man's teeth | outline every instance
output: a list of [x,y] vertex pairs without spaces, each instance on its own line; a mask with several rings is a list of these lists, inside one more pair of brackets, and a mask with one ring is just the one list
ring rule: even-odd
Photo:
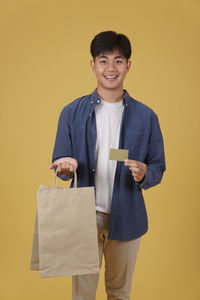
[[118,77],[116,76],[106,76],[104,77],[112,79]]

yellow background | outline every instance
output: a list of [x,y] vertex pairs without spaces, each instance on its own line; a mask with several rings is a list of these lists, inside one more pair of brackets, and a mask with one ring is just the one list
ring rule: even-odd
[[[131,40],[133,49],[132,68],[126,79],[124,86],[132,96],[154,109],[159,118],[165,142],[167,169],[162,184],[144,192],[149,218],[149,232],[144,236],[141,246],[134,276],[132,299],[143,300],[200,300],[200,274],[199,211],[200,207],[199,184],[199,124],[200,96],[199,89],[200,49],[199,36],[200,14],[200,0],[141,0],[107,1],[87,0],[83,1],[45,0],[0,0],[1,35],[0,60],[1,138],[1,154],[0,259],[0,300],[71,299],[71,277],[44,279],[39,279],[39,273],[29,271],[29,265],[36,205],[36,190],[40,184],[53,185],[53,173],[47,169],[51,159],[59,114],[63,106],[78,97],[92,92],[96,86],[96,80],[89,66],[90,57],[89,46],[92,38],[101,31],[110,30],[125,33]],[[96,300],[106,299],[102,273]]]

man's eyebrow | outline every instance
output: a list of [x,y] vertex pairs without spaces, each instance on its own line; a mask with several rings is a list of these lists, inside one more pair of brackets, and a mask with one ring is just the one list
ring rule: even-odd
[[[104,55],[102,55],[97,58],[99,59],[104,58],[108,58],[108,56]],[[124,58],[124,56],[120,55],[116,56],[115,55],[114,59],[120,58]]]
[[109,58],[107,56],[103,55],[102,55],[98,57],[98,59],[105,58]]

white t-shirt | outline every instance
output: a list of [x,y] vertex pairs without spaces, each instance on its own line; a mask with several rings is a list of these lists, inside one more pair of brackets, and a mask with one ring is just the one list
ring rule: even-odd
[[109,160],[110,148],[118,149],[119,145],[119,141],[120,129],[122,114],[124,108],[122,102],[123,101],[112,103],[101,100],[100,104],[96,106],[95,110],[97,131],[96,148],[95,156],[96,168],[95,176],[96,196],[96,210],[102,212],[106,213],[110,213],[110,209],[112,197],[114,180],[116,165],[116,161]]

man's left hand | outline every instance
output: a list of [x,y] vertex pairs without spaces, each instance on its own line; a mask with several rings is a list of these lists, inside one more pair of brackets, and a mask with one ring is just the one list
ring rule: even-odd
[[135,181],[138,182],[142,181],[146,173],[147,169],[146,163],[145,165],[144,163],[134,160],[125,160],[125,165],[128,166],[132,173],[132,177],[133,176]]

